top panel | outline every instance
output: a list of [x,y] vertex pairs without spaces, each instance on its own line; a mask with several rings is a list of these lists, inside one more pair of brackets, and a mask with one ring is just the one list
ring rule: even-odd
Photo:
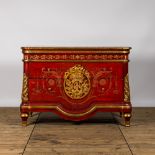
[[96,52],[98,53],[102,52],[100,53],[129,53],[131,48],[132,47],[22,47],[23,53],[53,53],[58,52],[58,51],[63,53],[64,52],[66,53],[70,52],[74,52],[75,51],[82,52],[86,53],[88,50],[88,52],[92,51],[93,53],[93,50],[96,54]]

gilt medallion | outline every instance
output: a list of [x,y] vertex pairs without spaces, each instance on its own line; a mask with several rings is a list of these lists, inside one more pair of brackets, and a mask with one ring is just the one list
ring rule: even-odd
[[64,77],[64,90],[67,96],[71,98],[72,99],[81,99],[85,97],[89,93],[90,89],[90,76],[89,72],[82,66],[80,65],[76,65],[72,67],[68,69],[69,70],[65,72]]

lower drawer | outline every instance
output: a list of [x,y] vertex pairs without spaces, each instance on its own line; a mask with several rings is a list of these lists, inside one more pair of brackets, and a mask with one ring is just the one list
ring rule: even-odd
[[[84,102],[90,99],[94,100],[95,101],[123,101],[123,79],[116,79],[118,80],[111,79],[107,79],[102,77],[100,80],[92,79],[91,78],[90,85],[90,89],[82,96],[76,99],[77,98],[72,97],[72,95],[65,91],[64,79],[48,78],[50,79],[29,79],[29,100],[32,101],[41,102],[39,101],[52,102],[60,102],[62,99],[67,101],[75,103],[76,102]],[[77,93],[80,96],[80,87]],[[70,93],[74,93],[76,92],[70,91]]]

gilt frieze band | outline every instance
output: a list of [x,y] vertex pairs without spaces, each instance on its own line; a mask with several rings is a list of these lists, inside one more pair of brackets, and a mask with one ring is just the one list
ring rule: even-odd
[[86,55],[82,54],[25,54],[24,57],[24,61],[40,62],[44,61],[42,62],[52,62],[75,61],[88,61],[92,62],[103,61],[101,62],[105,61],[124,62],[128,62],[128,54],[90,54]]

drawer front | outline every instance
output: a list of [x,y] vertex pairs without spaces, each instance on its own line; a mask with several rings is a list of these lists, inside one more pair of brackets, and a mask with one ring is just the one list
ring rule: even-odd
[[29,64],[29,68],[28,70],[29,74],[29,78],[44,78],[45,74],[49,73],[49,75],[54,75],[54,73],[51,72],[53,71],[57,72],[55,74],[57,74],[61,76],[62,73],[65,72],[72,67],[77,65],[81,65],[82,66],[89,71],[92,76],[94,76],[94,74],[99,74],[99,72],[105,74],[108,72],[111,72],[114,79],[114,77],[115,77],[119,79],[123,78],[123,63],[81,63],[83,62],[75,63],[76,62],[68,63],[45,63],[43,62],[39,63],[34,63],[30,62]]
[[77,63],[71,62],[73,63],[29,63],[29,97],[30,101],[37,102],[44,101],[45,103],[48,102],[59,103],[66,108],[71,109],[78,108],[83,109],[89,107],[92,103],[97,102],[123,102],[123,88],[124,84],[123,77],[123,64],[121,63]]

